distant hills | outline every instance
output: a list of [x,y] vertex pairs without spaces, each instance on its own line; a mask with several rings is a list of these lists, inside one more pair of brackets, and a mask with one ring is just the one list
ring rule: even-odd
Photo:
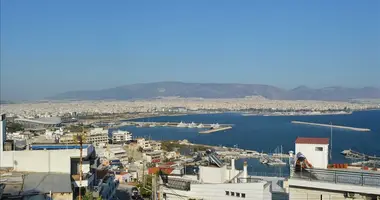
[[315,100],[338,101],[346,101],[351,99],[372,98],[380,98],[380,89],[372,87],[356,88],[332,87],[327,87],[318,89],[314,89],[302,86],[289,90],[284,89],[268,85],[252,84],[206,83],[194,83],[172,82],[157,82],[153,83],[132,84],[108,89],[87,91],[70,91],[46,98],[52,100],[101,100],[110,99],[119,100],[146,99],[160,97],[170,97],[174,96],[185,97],[216,98],[240,98],[248,96],[262,96],[268,99],[285,100]]

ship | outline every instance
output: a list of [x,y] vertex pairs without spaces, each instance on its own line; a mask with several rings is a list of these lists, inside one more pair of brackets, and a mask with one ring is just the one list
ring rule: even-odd
[[214,129],[216,129],[220,127],[221,126],[217,123],[215,124],[211,124],[211,128]]

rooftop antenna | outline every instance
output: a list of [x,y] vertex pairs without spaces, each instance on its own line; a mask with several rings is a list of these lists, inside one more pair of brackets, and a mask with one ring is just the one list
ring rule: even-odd
[[329,155],[331,161],[332,159],[332,147],[333,143],[332,145],[333,139],[333,126],[331,121],[330,123],[330,144],[331,142],[330,146],[330,150]]

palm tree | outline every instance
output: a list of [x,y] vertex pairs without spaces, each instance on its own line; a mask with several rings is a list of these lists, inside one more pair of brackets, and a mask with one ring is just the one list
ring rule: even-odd
[[74,143],[79,143],[80,145],[80,160],[79,165],[80,163],[79,176],[79,196],[78,200],[82,200],[81,187],[82,189],[82,179],[83,173],[82,168],[83,158],[83,141],[87,140],[86,139],[86,134],[83,126],[82,129],[82,133],[78,134],[73,136],[73,139]]

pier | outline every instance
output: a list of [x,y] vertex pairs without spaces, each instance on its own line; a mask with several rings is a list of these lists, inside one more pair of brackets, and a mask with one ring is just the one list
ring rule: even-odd
[[228,127],[223,127],[210,129],[208,130],[198,132],[202,134],[207,134],[215,132],[222,131],[230,129],[232,129],[232,127],[230,126],[226,126]]
[[295,124],[299,124],[310,125],[317,126],[328,127],[350,130],[363,132],[367,132],[371,131],[370,129],[366,128],[360,128],[344,126],[335,125],[327,124],[315,123],[309,122],[295,121],[291,121],[291,123]]

